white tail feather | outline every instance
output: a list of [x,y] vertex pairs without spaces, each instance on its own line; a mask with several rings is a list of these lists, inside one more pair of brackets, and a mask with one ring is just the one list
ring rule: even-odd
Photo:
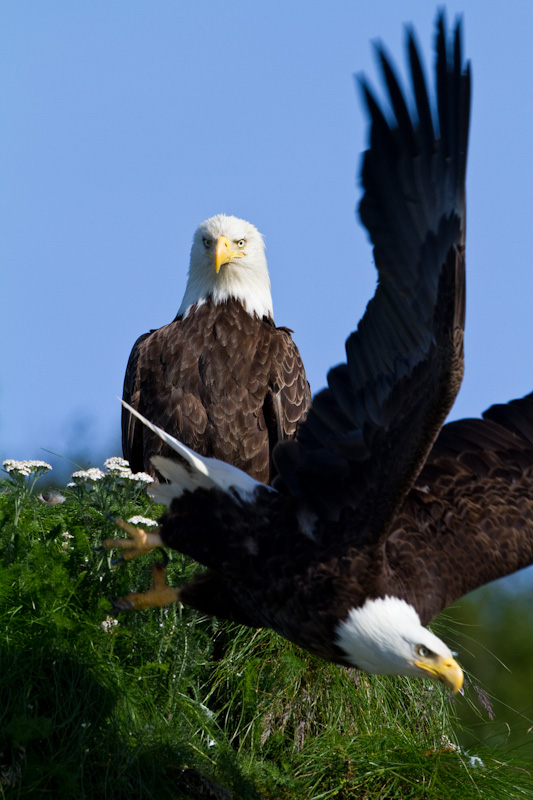
[[152,462],[156,468],[170,483],[166,484],[151,484],[149,494],[158,502],[169,505],[172,499],[179,497],[185,491],[194,491],[200,488],[211,489],[216,487],[228,493],[232,490],[244,501],[250,501],[255,491],[259,487],[272,489],[257,481],[241,470],[217,459],[204,457],[196,453],[147,419],[121,399],[121,404],[182,457],[186,464],[160,456],[153,456]]
[[153,465],[163,477],[171,483],[165,484],[153,483],[147,489],[147,493],[157,502],[169,505],[174,498],[181,495],[185,491],[195,491],[196,489],[203,488],[209,489],[213,487],[213,482],[204,474],[200,472],[189,472],[187,468],[182,463],[160,456],[154,456],[151,460]]

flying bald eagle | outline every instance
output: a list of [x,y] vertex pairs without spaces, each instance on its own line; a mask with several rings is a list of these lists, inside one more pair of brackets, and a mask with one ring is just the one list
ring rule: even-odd
[[[294,436],[299,421],[305,417],[311,401],[310,391],[300,355],[288,328],[274,326],[271,292],[263,238],[253,225],[235,217],[220,214],[203,222],[195,232],[191,251],[189,273],[184,297],[174,322],[139,337],[132,349],[125,374],[123,397],[128,404],[201,454],[221,459],[244,470],[259,481],[269,482],[272,476],[272,450],[277,442]],[[156,474],[152,465],[153,456],[172,452],[162,441],[127,412],[122,413],[123,453],[134,473],[143,470]]]
[[462,61],[460,22],[448,42],[442,13],[436,23],[436,104],[430,101],[413,33],[408,31],[407,45],[414,103],[406,100],[382,47],[376,49],[390,100],[390,109],[384,114],[363,78],[362,87],[371,121],[370,144],[361,169],[364,193],[359,212],[373,242],[380,283],[356,331],[346,341],[347,360],[329,372],[328,387],[315,396],[307,418],[299,427],[296,440],[277,443],[274,455],[277,476],[271,488],[221,461],[201,457],[146,420],[144,424],[181,456],[180,462],[157,456],[152,461],[169,482],[151,488],[153,498],[168,505],[155,534],[116,521],[132,538],[106,541],[105,547],[123,547],[126,557],[160,546],[178,549],[208,568],[178,590],[165,585],[163,567],[154,567],[154,586],[144,595],[130,594],[117,607],[140,608],[179,600],[207,613],[251,626],[267,626],[321,658],[376,673],[431,677],[459,690],[464,675],[447,645],[424,626],[449,603],[478,586],[533,561],[533,396],[487,411],[483,420],[463,420],[442,427],[460,386],[463,369],[465,214],[465,178],[470,106],[470,69]]

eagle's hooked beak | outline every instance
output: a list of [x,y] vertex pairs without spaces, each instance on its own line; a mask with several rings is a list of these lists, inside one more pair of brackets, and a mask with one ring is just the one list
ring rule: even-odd
[[462,687],[464,679],[463,671],[455,659],[451,657],[444,658],[440,657],[435,657],[430,660],[415,660],[414,664],[428,675],[427,676],[437,680],[448,686],[456,694]]
[[245,254],[242,252],[238,252],[232,251],[229,241],[226,236],[219,236],[216,241],[214,255],[214,264],[217,275],[222,265],[228,263],[234,259],[243,257]]
[[218,276],[218,272],[222,264],[227,264],[235,258],[242,258],[245,253],[238,253],[231,249],[231,246],[226,236],[219,236],[215,245],[215,269]]

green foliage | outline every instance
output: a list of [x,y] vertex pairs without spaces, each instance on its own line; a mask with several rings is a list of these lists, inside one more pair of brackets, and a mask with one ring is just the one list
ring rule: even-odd
[[462,717],[468,726],[462,737],[466,746],[482,741],[494,747],[504,747],[530,754],[533,741],[533,699],[531,693],[531,683],[533,656],[533,617],[532,612],[533,588],[518,575],[497,584],[481,588],[445,613],[454,624],[454,645],[461,653],[463,664],[474,677],[469,679],[471,703],[463,709]]
[[[4,481],[0,509],[0,798],[148,799],[213,798],[220,800],[361,798],[389,800],[396,798],[525,798],[533,796],[533,783],[528,771],[484,748],[473,758],[457,744],[457,704],[443,688],[435,684],[366,675],[320,662],[267,630],[255,631],[210,620],[185,607],[177,606],[111,618],[108,598],[150,585],[150,556],[114,566],[109,553],[92,549],[117,533],[107,515],[158,517],[159,509],[151,505],[137,484],[116,478],[82,483],[64,491],[66,502],[47,506],[14,476]],[[176,585],[190,577],[198,566],[174,551],[168,569],[169,581]]]

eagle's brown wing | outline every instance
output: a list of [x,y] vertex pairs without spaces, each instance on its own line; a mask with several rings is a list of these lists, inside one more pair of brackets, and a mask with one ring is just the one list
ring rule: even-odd
[[468,592],[495,579],[514,572],[533,563],[533,393],[521,399],[489,408],[480,419],[463,419],[444,426],[398,518],[396,528],[387,539],[387,559],[400,593],[407,591],[425,624],[444,608]]
[[347,362],[330,370],[327,388],[314,397],[306,422],[300,426],[296,442],[280,444],[273,455],[279,474],[274,485],[297,496],[321,517],[335,520],[350,515],[351,525],[340,525],[334,538],[329,525],[325,549],[345,549],[347,539],[357,542],[357,536],[382,536],[419,472],[453,402],[461,382],[463,366],[465,204],[465,176],[470,104],[470,72],[462,62],[459,24],[451,46],[447,43],[442,14],[438,21],[436,71],[437,110],[433,121],[426,87],[412,31],[408,35],[408,53],[416,108],[410,112],[387,58],[380,47],[378,53],[392,107],[386,118],[363,80],[362,85],[371,118],[370,149],[365,153],[362,171],[364,193],[359,212],[373,242],[379,285],[356,331],[346,340]]
[[311,403],[311,393],[300,354],[292,339],[292,331],[284,327],[277,327],[277,334],[272,341],[271,361],[274,366],[263,408],[265,419],[269,433],[270,457],[277,442],[294,439],[299,424],[305,420]]

